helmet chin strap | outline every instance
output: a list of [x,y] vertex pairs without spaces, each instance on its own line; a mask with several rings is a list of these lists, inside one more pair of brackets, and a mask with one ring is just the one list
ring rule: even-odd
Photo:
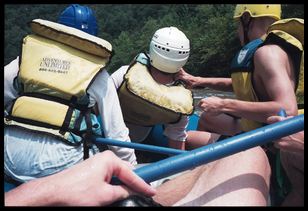
[[249,26],[251,22],[252,18],[251,19],[250,17],[248,21],[246,25],[243,19],[243,15],[240,19],[243,27],[244,35],[244,45],[248,44],[250,42],[248,36]]

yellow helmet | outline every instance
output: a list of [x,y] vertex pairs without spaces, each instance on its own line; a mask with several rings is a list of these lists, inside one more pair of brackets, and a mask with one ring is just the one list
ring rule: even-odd
[[281,5],[279,4],[238,4],[235,9],[233,18],[236,19],[240,18],[245,12],[248,12],[249,13],[251,17],[271,17],[277,20],[280,20],[281,16]]

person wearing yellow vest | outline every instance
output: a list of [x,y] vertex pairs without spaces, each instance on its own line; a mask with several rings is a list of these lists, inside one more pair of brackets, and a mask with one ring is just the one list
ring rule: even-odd
[[149,54],[145,53],[138,54],[133,60],[130,65],[123,66],[113,73],[111,76],[117,89],[124,119],[129,129],[131,140],[139,142],[143,141],[150,131],[152,127],[157,124],[165,125],[164,134],[168,139],[168,143],[170,147],[180,149],[185,149],[185,141],[187,137],[186,128],[188,124],[189,115],[193,114],[193,103],[192,92],[181,85],[176,83],[174,76],[186,63],[189,57],[190,49],[190,42],[184,33],[175,27],[164,27],[156,31],[153,36],[150,43]]
[[[22,55],[4,67],[4,106],[5,110],[4,145],[4,171],[7,178],[19,182],[23,182],[53,174],[76,164],[85,158],[99,152],[99,148],[94,143],[87,143],[89,149],[85,148],[84,140],[89,140],[87,136],[88,132],[97,135],[104,135],[105,137],[129,142],[128,129],[124,122],[116,90],[105,67],[110,58],[112,47],[110,43],[96,36],[97,32],[97,25],[92,11],[89,7],[78,5],[71,5],[62,12],[58,23],[39,19],[32,20],[30,25],[34,33],[25,37],[22,49]],[[133,149],[110,146],[109,148],[120,158],[133,164],[137,164]],[[101,117],[102,125],[99,124],[96,115]],[[91,111],[95,108],[99,113],[95,114]]]
[[[176,77],[185,81],[191,87],[198,86],[202,86],[225,91],[234,91],[237,99],[223,99],[216,97],[211,97],[201,100],[199,105],[204,111],[200,119],[198,126],[200,130],[211,132],[208,136],[217,138],[221,135],[226,135],[228,136],[255,129],[267,123],[267,118],[276,115],[281,108],[285,109],[288,116],[293,116],[304,111],[299,111],[300,97],[304,97],[304,20],[299,18],[281,19],[281,6],[268,4],[245,4],[241,5],[237,5],[234,12],[234,19],[239,22],[238,33],[242,47],[231,62],[231,78],[207,78],[195,77],[182,70]],[[303,165],[302,161],[294,156],[290,156],[281,149],[281,157],[288,158],[288,164],[299,166]],[[295,196],[294,192],[302,192],[299,183],[294,184],[295,191],[290,194],[290,199]],[[293,170],[288,172],[289,177],[294,180],[294,176],[300,178],[298,172]],[[200,137],[198,132],[192,132],[196,140]]]
[[224,91],[233,91],[238,99],[222,99],[218,97],[209,97],[200,101],[199,106],[204,112],[201,116],[198,127],[200,130],[212,132],[212,136],[227,135],[233,135],[245,131],[249,131],[265,124],[268,117],[277,114],[281,108],[285,109],[288,115],[297,115],[298,113],[296,94],[303,95],[304,91],[304,79],[303,75],[304,67],[304,21],[301,19],[290,19],[280,20],[281,12],[281,6],[268,4],[245,4],[243,5],[237,5],[234,12],[234,18],[238,23],[238,35],[243,48],[237,53],[232,62],[231,67],[231,78],[208,78],[196,77],[189,74],[182,70],[178,73],[177,78],[183,80],[191,87],[202,86]]

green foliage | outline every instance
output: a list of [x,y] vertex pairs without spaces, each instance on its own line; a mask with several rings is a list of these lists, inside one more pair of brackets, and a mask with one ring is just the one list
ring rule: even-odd
[[[110,73],[115,71],[123,65],[127,65],[139,52],[147,52],[150,40],[154,33],[159,28],[169,26],[176,26],[185,33],[190,40],[191,48],[190,58],[184,68],[193,75],[210,76],[229,76],[228,68],[233,55],[240,47],[236,32],[236,24],[232,18],[235,5],[231,4],[92,4],[87,6],[91,7],[94,11],[98,22],[99,28],[98,36],[108,41],[112,44],[114,51],[114,55],[108,67]],[[20,54],[22,38],[31,32],[27,24],[33,19],[40,18],[56,22],[59,15],[69,4],[5,4],[5,29],[4,34],[5,38],[4,61],[5,65],[14,59]],[[293,17],[304,18],[304,5],[283,5],[283,18]]]
[[304,19],[304,5],[302,4],[282,4],[282,18],[300,18]]

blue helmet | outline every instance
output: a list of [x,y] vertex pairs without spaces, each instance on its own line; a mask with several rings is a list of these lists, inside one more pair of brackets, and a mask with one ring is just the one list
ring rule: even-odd
[[97,36],[98,31],[97,22],[92,10],[92,9],[86,6],[82,6],[78,4],[73,4],[69,6],[61,13],[58,22],[59,23],[72,27],[79,29],[92,35]]

